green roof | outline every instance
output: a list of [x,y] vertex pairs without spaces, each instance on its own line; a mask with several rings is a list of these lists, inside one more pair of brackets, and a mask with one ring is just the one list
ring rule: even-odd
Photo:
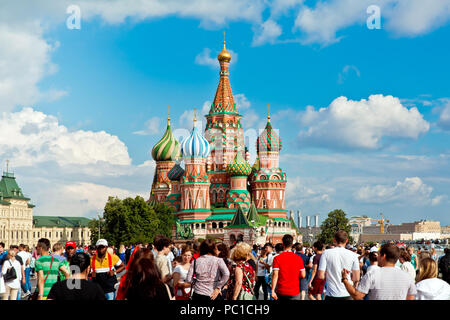
[[230,224],[226,228],[247,228],[251,227],[251,226],[246,218],[241,206],[239,206]]
[[[255,226],[260,226],[261,224],[261,220],[256,208],[253,202],[252,202],[250,207],[247,213],[247,220]],[[252,222],[253,220],[253,224]]]
[[179,223],[202,223],[207,221],[204,219],[199,219],[197,220],[179,220]]
[[272,220],[277,221],[290,221],[290,219],[286,218],[275,218]]
[[33,226],[36,227],[88,227],[90,219],[83,217],[72,217],[50,216],[33,216]]
[[221,220],[232,220],[234,216],[234,214],[213,214],[206,218],[206,221]]
[[0,200],[11,198],[14,199],[26,200],[27,201],[31,199],[25,197],[22,192],[21,188],[18,185],[16,181],[13,173],[8,172],[4,172],[2,176],[2,178],[0,182]]

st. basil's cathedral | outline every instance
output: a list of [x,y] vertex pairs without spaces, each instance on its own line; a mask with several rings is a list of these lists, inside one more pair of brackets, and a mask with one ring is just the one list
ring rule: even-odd
[[301,236],[292,218],[288,216],[285,207],[285,190],[287,181],[286,174],[279,166],[279,155],[282,148],[281,139],[272,127],[269,114],[265,128],[257,139],[257,157],[253,166],[249,165],[250,155],[244,145],[244,135],[241,121],[242,117],[238,112],[229,81],[229,66],[232,55],[227,51],[224,40],[222,49],[217,58],[220,65],[220,79],[214,99],[209,112],[206,116],[206,128],[203,136],[196,126],[196,117],[190,134],[180,143],[173,135],[169,116],[166,130],[162,138],[152,149],[152,157],[157,162],[149,201],[164,203],[173,208],[176,222],[174,229],[174,240],[215,238],[230,244],[239,241],[261,244],[269,241],[273,243],[280,242],[284,234],[292,234],[297,241],[301,241]]

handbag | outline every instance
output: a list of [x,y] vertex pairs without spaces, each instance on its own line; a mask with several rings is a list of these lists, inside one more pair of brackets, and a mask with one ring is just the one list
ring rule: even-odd
[[252,285],[248,277],[246,272],[245,271],[243,267],[243,273],[249,285],[250,291],[252,292],[248,292],[244,290],[241,287],[241,290],[238,296],[238,300],[256,300],[256,298],[254,294],[254,290]]
[[166,287],[168,295],[170,299],[171,300],[175,300],[175,299],[174,295],[173,297],[170,291],[169,286],[166,284],[164,284]]
[[[175,292],[175,300],[189,300],[190,298],[190,292],[188,293],[186,292],[186,288],[184,288],[176,286],[174,290]],[[178,290],[181,290],[181,295],[178,295]]]
[[192,300],[192,295],[194,290],[194,286],[197,281],[196,266],[196,259],[194,259],[193,275],[192,278],[191,285],[191,289],[189,295],[189,300]]
[[[38,284],[36,284],[36,288],[34,292],[30,295],[28,300],[38,300],[39,294],[38,288]],[[53,255],[51,261],[50,265],[49,270],[44,280],[44,285],[46,281],[49,274],[50,273],[53,261]]]
[[16,271],[12,264],[10,260],[8,260],[11,266],[3,276],[5,282],[11,281],[16,279],[17,277]]

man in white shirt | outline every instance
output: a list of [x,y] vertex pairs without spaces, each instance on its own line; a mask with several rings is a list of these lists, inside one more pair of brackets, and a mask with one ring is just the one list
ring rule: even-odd
[[394,266],[399,257],[400,251],[398,247],[394,244],[389,243],[382,246],[378,257],[378,261],[381,268],[375,268],[367,272],[362,279],[357,289],[347,281],[348,270],[342,270],[342,282],[354,300],[361,300],[368,294],[368,300],[414,300],[417,291],[414,282],[408,274]]
[[25,250],[26,248],[25,244],[20,244],[19,247],[19,251],[17,254],[22,260],[23,261],[23,265],[25,280],[25,284],[22,285],[23,294],[21,298],[23,299],[27,297],[31,294],[30,275],[30,270],[31,254]]
[[340,230],[335,233],[334,240],[335,248],[325,250],[322,255],[320,261],[317,275],[319,279],[326,279],[327,288],[325,300],[352,300],[349,294],[341,280],[342,278],[341,274],[343,269],[351,270],[351,279],[349,273],[348,278],[349,282],[356,285],[360,277],[360,267],[357,255],[351,251],[345,248],[348,241],[348,235],[344,230]]

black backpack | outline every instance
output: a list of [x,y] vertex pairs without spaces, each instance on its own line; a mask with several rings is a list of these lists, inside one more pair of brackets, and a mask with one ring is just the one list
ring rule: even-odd
[[12,281],[10,280],[15,280],[17,277],[16,271],[12,264],[10,260],[8,260],[11,266],[3,276],[5,282]]

